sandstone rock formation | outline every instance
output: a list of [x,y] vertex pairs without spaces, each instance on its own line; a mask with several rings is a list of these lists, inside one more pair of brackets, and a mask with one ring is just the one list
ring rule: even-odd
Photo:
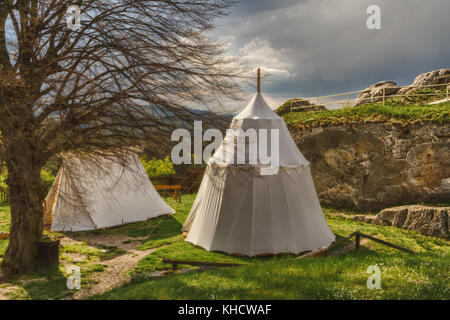
[[382,81],[368,87],[361,92],[356,99],[353,104],[353,106],[356,106],[368,103],[374,102],[378,102],[383,100],[383,92],[384,90],[385,97],[395,95],[400,89],[395,82],[391,81]]
[[359,221],[381,225],[392,226],[411,230],[415,230],[425,235],[439,237],[448,239],[450,230],[450,207],[431,207],[415,205],[390,208],[383,210],[375,216],[356,216],[352,219]]
[[[445,68],[421,74],[415,78],[413,84],[406,88],[400,88],[394,81],[382,81],[374,84],[368,87],[361,92],[352,105],[356,106],[372,102],[377,102],[382,101],[383,91],[385,89],[385,96],[400,95],[410,94],[425,87],[430,85],[449,84],[450,82],[450,68]],[[436,89],[439,89],[443,87],[437,86]]]
[[291,133],[299,148],[310,162],[314,180],[322,204],[349,209],[377,211],[392,206],[423,202],[432,203],[450,203],[450,126],[446,124],[410,124],[406,126],[384,123],[368,123],[347,125],[341,124],[305,129],[291,129]]
[[411,93],[426,86],[433,85],[446,84],[450,84],[450,68],[445,69],[441,69],[421,74],[415,78],[413,83],[410,88],[403,88],[399,90],[398,94],[406,94]]
[[296,108],[296,109],[292,111],[299,112],[316,111],[327,110],[325,106],[321,105],[313,104],[309,101],[305,99],[297,99],[294,101],[292,101],[291,106],[292,104],[292,108]]

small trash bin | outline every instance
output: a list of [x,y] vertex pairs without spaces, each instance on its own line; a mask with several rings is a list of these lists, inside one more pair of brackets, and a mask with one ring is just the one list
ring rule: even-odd
[[38,252],[38,258],[37,269],[38,273],[46,274],[55,270],[59,269],[59,248],[60,240],[55,241],[46,240],[37,242]]

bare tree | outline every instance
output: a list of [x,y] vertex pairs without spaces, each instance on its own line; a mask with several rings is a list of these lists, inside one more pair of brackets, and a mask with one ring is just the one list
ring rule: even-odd
[[[2,263],[2,271],[7,275],[28,273],[34,269],[36,258],[36,242],[43,234],[43,212],[42,201],[45,196],[40,177],[41,167],[52,157],[63,152],[80,153],[100,153],[146,142],[156,146],[175,128],[198,116],[187,107],[192,103],[208,104],[222,96],[232,97],[237,86],[235,81],[240,74],[240,68],[224,54],[223,46],[207,36],[207,32],[213,28],[215,19],[225,14],[232,2],[224,0],[0,0],[0,157],[7,167],[11,209],[10,241]],[[72,25],[77,19],[66,12],[74,5],[81,9],[81,26]]]

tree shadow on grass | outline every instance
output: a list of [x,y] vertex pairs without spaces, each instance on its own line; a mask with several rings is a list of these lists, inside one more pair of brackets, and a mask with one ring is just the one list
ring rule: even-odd
[[86,234],[90,235],[103,234],[118,235],[138,238],[139,237],[149,237],[156,239],[163,237],[170,237],[181,233],[181,225],[171,214],[150,219],[140,222],[136,222],[114,227],[96,230],[68,233],[65,235],[71,235],[76,238],[79,235]]
[[14,300],[50,300],[67,298],[71,296],[72,292],[67,287],[67,280],[61,270],[59,270],[46,274],[42,274],[34,273],[14,279],[3,280],[1,283],[7,284],[18,288],[9,294],[9,299]]

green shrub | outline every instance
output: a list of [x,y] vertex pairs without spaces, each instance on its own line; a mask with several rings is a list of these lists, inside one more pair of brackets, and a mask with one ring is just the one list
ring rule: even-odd
[[55,177],[52,172],[48,170],[42,169],[41,172],[41,179],[45,187],[47,192],[49,191],[52,185],[55,178]]
[[176,173],[174,169],[174,166],[168,155],[165,159],[158,159],[154,158],[150,160],[148,160],[145,156],[141,156],[141,161],[147,174],[148,174],[149,178],[158,177],[163,177],[172,175]]
[[0,189],[7,190],[7,186],[6,182],[7,174],[6,168],[0,166]]
[[291,100],[288,100],[282,105],[278,108],[277,108],[275,112],[280,116],[281,116],[290,112],[291,110]]
[[[48,191],[51,187],[55,178],[55,177],[52,172],[48,170],[42,169],[41,172],[41,179],[46,191],[48,192]],[[8,186],[6,182],[7,176],[8,175],[7,170],[4,166],[0,171],[0,189],[3,189],[4,191],[8,191]]]

